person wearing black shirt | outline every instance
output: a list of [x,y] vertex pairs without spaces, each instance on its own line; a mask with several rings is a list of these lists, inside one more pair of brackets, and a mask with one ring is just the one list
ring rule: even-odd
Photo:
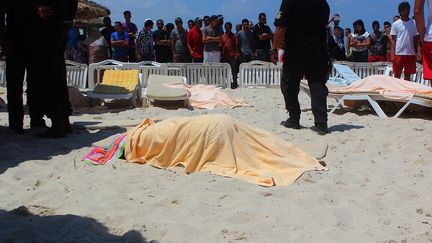
[[326,0],[283,0],[281,6],[280,10],[275,20],[276,31],[273,43],[272,54],[272,59],[275,60],[275,55],[283,39],[285,39],[285,51],[283,67],[283,73],[281,81],[281,89],[284,96],[286,107],[289,113],[289,118],[280,124],[288,128],[300,129],[300,116],[301,112],[298,97],[300,80],[304,77],[308,80],[311,96],[312,110],[315,121],[315,129],[320,136],[328,133],[327,118],[327,100],[328,90],[325,84],[328,78],[329,70],[329,60],[327,46],[327,39],[326,26],[328,22],[330,9]]
[[267,20],[266,15],[265,13],[260,13],[259,16],[259,23],[254,26],[253,28],[253,32],[255,41],[256,55],[256,59],[258,60],[270,62],[270,58],[271,40],[272,39],[274,34],[270,28],[267,24]]
[[114,26],[112,26],[112,22],[110,18],[111,17],[104,17],[103,19],[104,27],[101,31],[101,35],[104,37],[107,42],[109,47],[110,57],[112,57],[111,39],[111,34],[116,31],[115,30]]
[[332,61],[344,61],[346,60],[345,51],[345,45],[342,38],[343,34],[340,27],[337,27],[333,29],[333,34],[329,36],[328,41],[329,54]]
[[157,30],[153,32],[153,37],[155,44],[154,48],[155,50],[155,54],[156,62],[163,63],[165,63],[172,62],[171,45],[170,37],[168,32],[164,29],[164,23],[162,19],[158,19],[156,23],[158,29]]
[[23,85],[25,73],[27,69],[27,103],[29,106],[29,111],[31,120],[30,124],[32,128],[39,127],[46,127],[43,117],[43,113],[39,104],[37,103],[40,99],[40,90],[39,86],[33,77],[33,73],[29,70],[30,66],[30,52],[33,45],[31,41],[31,29],[33,20],[35,16],[35,12],[30,1],[24,0],[8,0],[0,2],[0,7],[1,16],[0,27],[0,43],[2,48],[6,55],[7,102],[9,118],[9,128],[13,131],[19,134],[24,133],[23,126],[24,113],[23,102]]

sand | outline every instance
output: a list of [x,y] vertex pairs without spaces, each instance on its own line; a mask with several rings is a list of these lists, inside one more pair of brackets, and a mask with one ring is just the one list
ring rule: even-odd
[[[288,186],[266,188],[234,179],[221,177],[207,173],[187,174],[180,168],[165,170],[119,161],[100,167],[81,162],[81,158],[90,150],[92,144],[126,129],[118,127],[109,129],[75,130],[74,134],[59,140],[42,140],[34,137],[34,131],[22,136],[16,136],[7,131],[7,111],[2,107],[0,115],[0,241],[28,242],[34,240],[41,242],[146,242],[150,241],[167,242],[426,242],[432,241],[432,184],[429,177],[432,173],[432,114],[417,115],[408,113],[401,119],[379,119],[373,112],[341,113],[329,115],[330,134],[322,137],[309,129],[313,124],[309,98],[301,92],[302,117],[301,122],[306,128],[297,131],[284,128],[278,124],[286,118],[282,96],[277,89],[240,89],[226,91],[236,98],[242,98],[253,106],[233,109],[197,110],[168,110],[156,107],[100,113],[96,111],[77,113],[71,119],[76,122],[95,121],[139,121],[144,118],[161,119],[176,116],[192,116],[218,113],[227,114],[239,120],[265,129],[291,142],[310,141],[326,141],[329,145],[326,161],[329,172],[306,172],[298,181]],[[331,99],[330,106],[336,103]]]

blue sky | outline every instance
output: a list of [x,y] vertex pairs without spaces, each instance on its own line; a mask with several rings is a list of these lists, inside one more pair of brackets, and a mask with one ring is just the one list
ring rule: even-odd
[[[226,21],[232,22],[233,24],[240,23],[243,18],[247,18],[255,23],[257,22],[259,12],[266,12],[269,24],[273,29],[273,21],[280,7],[281,0],[176,0],[94,0],[102,4],[111,10],[111,17],[113,21],[119,20],[123,20],[122,12],[127,9],[131,10],[133,17],[132,21],[137,24],[138,28],[142,28],[145,19],[150,18],[154,20],[161,18],[166,22],[174,22],[174,18],[178,16],[182,17],[185,23],[189,19],[214,14],[224,14]],[[403,1],[397,0],[328,0],[331,10],[331,15],[338,12],[341,16],[341,27],[351,27],[355,20],[360,18],[364,20],[368,31],[371,31],[371,21],[378,20],[381,24],[385,21],[391,21],[393,16],[397,14],[397,5]],[[408,0],[413,9],[414,0]]]

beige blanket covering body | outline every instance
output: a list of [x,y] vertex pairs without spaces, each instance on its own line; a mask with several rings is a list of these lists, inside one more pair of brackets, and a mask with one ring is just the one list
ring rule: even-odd
[[204,171],[223,176],[234,177],[264,186],[285,185],[293,182],[306,171],[313,170],[327,170],[317,160],[294,145],[279,138],[268,132],[234,120],[226,115],[208,115],[207,116],[176,118],[169,119],[156,123],[148,119],[128,133],[125,149],[125,154],[128,161],[147,164],[160,168],[165,168],[183,165],[188,173]]
[[422,95],[432,95],[432,88],[418,83],[412,82],[407,81],[384,75],[373,75],[363,79],[355,82],[349,86],[341,88],[336,88],[331,90],[331,92],[340,93],[358,93],[377,92],[386,98],[404,101],[411,99],[415,95],[421,94]]
[[205,85],[201,84],[193,85],[187,85],[183,83],[173,83],[164,85],[171,88],[185,88],[189,93],[189,102],[191,106],[195,108],[212,110],[216,107],[221,107],[232,108],[236,107],[247,106],[247,104],[242,100],[236,100],[231,97],[220,88],[214,85]]

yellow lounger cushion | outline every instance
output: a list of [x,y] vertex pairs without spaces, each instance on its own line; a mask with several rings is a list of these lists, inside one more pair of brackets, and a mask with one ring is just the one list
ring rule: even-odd
[[103,80],[101,84],[97,85],[94,90],[95,93],[104,94],[123,94],[132,93],[135,89],[138,84],[139,80],[139,70],[108,70],[104,72]]

